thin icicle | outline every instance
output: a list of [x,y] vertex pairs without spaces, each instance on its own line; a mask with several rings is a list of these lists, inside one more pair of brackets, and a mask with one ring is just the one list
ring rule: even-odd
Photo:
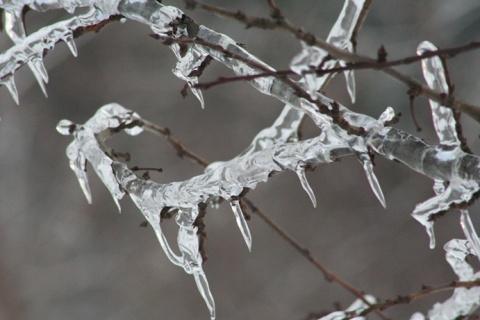
[[305,174],[306,170],[303,163],[299,163],[295,171],[298,177],[303,188],[308,195],[311,201],[312,201],[313,207],[316,207],[317,204],[315,195],[309,184]]
[[[370,159],[366,160],[365,159],[362,161],[363,167],[365,172],[370,186],[372,190],[384,208],[386,208],[386,201],[382,190],[378,180],[373,170],[373,165]],[[368,153],[367,155],[366,153],[364,157],[368,157]]]
[[194,275],[195,280],[197,287],[207,306],[210,312],[211,320],[215,319],[215,305],[214,300],[209,288],[208,282],[202,267],[202,263],[203,263],[201,255],[199,251],[199,242],[197,234],[197,227],[194,227],[194,222],[198,214],[198,208],[188,209],[179,210],[176,216],[176,221],[179,226],[179,230],[177,239],[178,245],[183,257],[183,267],[186,272]]
[[33,66],[40,76],[42,80],[46,83],[48,83],[49,78],[45,67],[43,63],[43,59],[41,57],[37,57],[31,60]]
[[67,44],[67,45],[70,51],[74,57],[77,57],[78,55],[78,51],[74,40],[72,35],[66,35],[66,36],[61,39]]
[[242,234],[244,240],[247,246],[249,251],[251,251],[252,243],[252,239],[250,231],[247,223],[244,216],[239,200],[231,200],[230,203],[233,213],[234,213],[237,225]]
[[17,89],[15,83],[13,74],[12,76],[7,77],[0,83],[3,85],[7,88],[12,97],[17,105],[19,105],[19,97]]

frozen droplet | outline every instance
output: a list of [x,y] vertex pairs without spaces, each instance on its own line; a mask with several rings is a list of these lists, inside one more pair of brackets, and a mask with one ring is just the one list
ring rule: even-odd
[[15,84],[13,75],[6,78],[2,82],[2,84],[6,87],[17,105],[19,105],[19,97],[17,89]]
[[461,214],[461,216],[460,220],[463,231],[466,237],[472,246],[475,252],[477,257],[480,259],[480,240],[477,234],[469,215],[468,210],[461,210],[460,216]]
[[76,45],[72,35],[67,35],[62,39],[67,45],[73,56],[76,57],[78,56],[78,53]]
[[230,204],[234,213],[237,225],[241,232],[249,251],[251,251],[252,241],[252,239],[250,231],[245,219],[239,200],[231,200]]
[[68,120],[63,119],[57,124],[56,129],[60,134],[65,135],[70,135],[72,134],[74,129],[75,129],[76,124]]
[[313,207],[316,207],[317,204],[315,195],[313,191],[310,186],[306,177],[306,172],[305,168],[301,165],[297,165],[296,172],[297,175],[303,188],[310,198],[311,202],[312,200]]

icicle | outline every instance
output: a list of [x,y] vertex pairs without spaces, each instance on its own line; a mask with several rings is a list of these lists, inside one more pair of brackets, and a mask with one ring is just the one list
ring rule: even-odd
[[465,235],[468,241],[469,241],[475,252],[475,255],[480,258],[480,241],[469,215],[468,210],[460,210],[461,218],[461,225]]
[[49,77],[48,79],[48,74],[45,67],[43,63],[43,59],[41,57],[37,57],[37,58],[32,59],[32,64],[35,69],[41,77],[45,83],[48,83]]
[[[323,69],[331,69],[338,63],[342,66],[346,66],[345,62],[332,59],[328,60],[328,53],[324,50],[314,46],[309,46],[302,42],[302,52],[292,59],[290,66],[291,70],[300,75],[303,75],[309,94],[314,98],[316,91],[320,89],[324,82],[329,76],[325,75],[317,77],[315,73],[311,73],[311,69],[316,68],[321,65]],[[365,0],[346,0],[339,16],[336,22],[332,28],[328,37],[327,42],[341,49],[353,52],[354,48],[351,42],[352,35],[357,23],[364,5]],[[355,101],[355,84],[354,73],[351,69],[350,71],[345,72],[346,83],[348,92],[353,104]]]
[[298,177],[303,188],[310,198],[311,202],[312,200],[313,207],[316,207],[317,204],[315,195],[309,184],[305,174],[306,170],[305,171],[304,163],[299,163],[295,171]]
[[78,56],[78,53],[77,48],[72,35],[68,35],[61,39],[67,44],[67,45],[73,56],[76,57]]
[[194,275],[198,290],[206,303],[211,315],[211,319],[215,319],[215,306],[213,297],[210,291],[208,283],[202,267],[202,258],[199,252],[199,242],[197,234],[197,228],[193,225],[198,213],[198,209],[180,209],[175,218],[179,228],[180,226],[177,239],[178,245],[183,257],[183,267],[186,272]]
[[48,94],[44,82],[43,78],[41,74],[36,67],[33,62],[28,62],[28,66],[32,72],[45,97],[48,97]]
[[210,314],[211,320],[214,320],[216,317],[215,307],[215,303],[209,287],[209,286],[205,273],[200,268],[200,271],[197,270],[193,273],[196,284],[199,291],[201,295],[204,299],[210,312]]
[[[385,198],[383,194],[383,192],[377,178],[373,171],[373,165],[369,158],[368,160],[367,160],[362,161],[363,167],[365,172],[369,183],[375,195],[380,202],[385,209],[386,207],[386,203]],[[368,155],[364,155],[366,156],[362,158],[368,157]]]
[[3,80],[1,84],[5,85],[12,97],[17,105],[19,105],[19,97],[18,92],[14,81],[14,77],[12,74],[11,76],[7,77]]
[[234,213],[237,225],[242,234],[244,240],[247,246],[249,251],[251,251],[252,241],[252,239],[250,231],[247,223],[244,216],[239,200],[231,200],[230,204]]

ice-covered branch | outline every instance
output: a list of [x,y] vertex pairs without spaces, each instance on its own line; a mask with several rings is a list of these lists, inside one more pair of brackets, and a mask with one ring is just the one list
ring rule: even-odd
[[[185,0],[188,9],[200,8],[218,15],[239,21],[249,27],[253,27],[265,29],[282,29],[292,34],[309,45],[315,46],[328,52],[333,58],[355,64],[361,64],[366,63],[374,65],[378,63],[377,59],[370,58],[359,54],[346,51],[335,46],[307,31],[293,24],[286,19],[281,20],[250,16],[241,11],[230,10],[196,0]],[[452,96],[446,99],[445,95],[426,86],[414,78],[392,67],[379,68],[384,73],[402,83],[415,90],[415,92],[448,107],[455,108],[467,114],[480,123],[480,106],[472,104],[468,102]]]
[[[314,166],[320,163],[327,163],[344,156],[351,155],[351,150],[347,144],[337,141],[326,144],[319,137],[299,142],[277,146],[245,156],[236,158],[217,167],[204,174],[185,181],[160,184],[140,179],[123,164],[108,156],[108,150],[102,142],[114,132],[123,129],[130,134],[138,134],[143,130],[138,120],[140,116],[116,104],[110,104],[103,107],[85,125],[78,125],[66,120],[61,121],[57,127],[60,133],[74,136],[74,140],[67,149],[70,165],[76,174],[82,188],[89,201],[91,200],[85,168],[86,160],[90,162],[101,179],[110,191],[116,203],[127,193],[132,199],[153,227],[161,245],[172,263],[183,267],[186,272],[194,275],[199,289],[214,318],[214,305],[202,267],[202,259],[198,249],[198,240],[194,223],[198,213],[198,206],[209,201],[213,197],[220,197],[230,202],[239,227],[249,248],[251,244],[251,237],[237,198],[245,188],[252,189],[260,182],[265,182],[272,173],[286,170],[299,171],[304,170],[304,166]],[[176,220],[179,225],[178,245],[182,256],[177,256],[167,243],[160,226],[160,213],[166,208],[178,209]]]

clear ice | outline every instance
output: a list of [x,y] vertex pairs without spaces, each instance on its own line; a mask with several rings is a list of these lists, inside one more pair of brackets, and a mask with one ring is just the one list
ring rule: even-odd
[[[286,106],[273,125],[261,131],[249,147],[237,157],[227,162],[218,162],[208,168],[204,174],[185,181],[162,184],[140,179],[123,164],[108,155],[109,149],[105,142],[121,125],[129,124],[126,134],[139,135],[144,129],[134,124],[141,119],[137,114],[113,103],[103,107],[83,125],[63,120],[56,126],[59,133],[74,137],[66,150],[72,168],[89,203],[92,199],[85,167],[88,161],[106,186],[120,210],[119,200],[127,193],[152,226],[160,244],[170,261],[192,275],[213,319],[215,318],[215,306],[202,265],[197,230],[194,223],[199,213],[199,205],[223,198],[230,202],[238,226],[249,250],[252,242],[250,231],[243,215],[238,197],[245,188],[254,189],[258,182],[266,182],[271,172],[290,170],[297,174],[302,186],[315,206],[315,196],[306,179],[305,168],[333,161],[341,157],[355,155],[362,165],[370,185],[380,202],[385,206],[385,200],[370,159],[370,149],[388,159],[396,160],[433,179],[436,196],[416,206],[413,216],[424,225],[431,238],[431,246],[435,245],[431,216],[456,204],[468,202],[479,189],[480,173],[480,158],[462,151],[455,129],[455,120],[451,110],[431,101],[433,121],[440,142],[439,146],[431,146],[414,136],[386,125],[395,115],[392,108],[388,107],[378,120],[352,111],[319,93],[330,77],[309,72],[313,68],[329,69],[346,63],[329,58],[327,52],[322,49],[302,43],[302,51],[292,60],[291,69],[303,77],[297,84],[309,93],[310,99],[331,110],[335,109],[352,126],[364,128],[365,135],[359,136],[349,134],[326,115],[321,113],[317,104],[299,97],[291,87],[275,77],[256,78],[250,82],[254,88],[283,102]],[[43,51],[52,50],[58,41],[64,41],[73,55],[78,55],[73,38],[73,29],[97,24],[112,15],[118,14],[149,26],[155,33],[176,38],[201,39],[245,59],[248,63],[228,56],[213,48],[192,43],[183,48],[177,44],[169,45],[178,60],[173,70],[175,75],[186,82],[204,107],[202,92],[196,87],[199,72],[208,56],[230,68],[238,75],[252,75],[275,70],[240,46],[232,38],[193,22],[177,8],[146,0],[74,0],[1,1],[0,8],[4,10],[4,29],[15,45],[0,55],[0,80],[18,105],[18,93],[14,79],[15,71],[25,64],[30,68],[45,95],[48,75],[43,62]],[[460,223],[468,240],[453,240],[446,245],[447,259],[462,282],[479,278],[465,261],[466,254],[480,255],[480,242],[467,210],[460,211]],[[340,49],[352,51],[351,37],[357,25],[365,0],[346,0],[340,14],[326,41]],[[452,297],[443,303],[435,305],[428,315],[429,319],[449,319],[470,313],[480,305],[478,288],[457,288]],[[24,4],[40,12],[62,8],[72,14],[78,7],[89,7],[89,12],[43,27],[27,37],[21,15]],[[437,91],[448,93],[444,69],[439,57],[422,60],[423,72],[428,85]],[[179,228],[177,240],[179,255],[172,250],[160,227],[160,214],[164,210],[177,210],[175,219]],[[297,131],[305,114],[319,127],[318,137],[298,142]],[[351,101],[355,100],[355,84],[353,71],[344,72]],[[437,49],[431,43],[423,42],[418,49],[418,54]],[[366,305],[358,300],[347,311],[362,311]],[[339,319],[345,317],[346,313],[339,311],[321,319]],[[416,313],[411,319],[425,319],[423,315]],[[374,297],[365,297],[374,304]]]
[[[435,247],[435,241],[432,216],[437,213],[451,209],[452,204],[459,204],[467,202],[472,198],[473,194],[479,190],[478,180],[468,177],[464,177],[455,172],[449,179],[434,179],[434,189],[436,196],[416,206],[413,215],[418,221],[424,225],[430,238],[430,248]],[[436,156],[439,161],[447,162],[452,161],[461,160],[464,154],[460,146],[460,142],[455,128],[456,122],[453,112],[450,108],[445,107],[430,99],[433,123],[440,143]],[[424,77],[429,87],[440,92],[447,94],[449,93],[448,85],[443,64],[439,57],[433,57],[431,58],[422,60],[422,66]],[[476,252],[476,256],[480,257],[480,241],[472,223],[467,208],[460,210],[460,223],[467,238],[471,243]],[[428,41],[424,41],[418,46],[417,53],[419,55],[429,51],[435,51],[439,49]],[[448,181],[448,187],[444,187]]]

